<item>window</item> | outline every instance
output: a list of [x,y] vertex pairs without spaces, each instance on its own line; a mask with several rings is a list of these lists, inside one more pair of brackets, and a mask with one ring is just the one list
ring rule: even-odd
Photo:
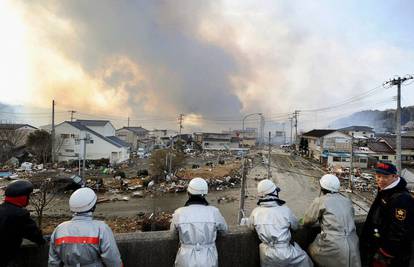
[[336,162],[341,162],[341,157],[333,157],[333,161]]
[[92,140],[89,140],[89,143],[92,144],[94,143],[94,140],[90,139]]
[[382,156],[383,161],[384,160],[388,160],[388,156]]
[[70,136],[71,138],[75,138],[75,134],[71,134]]
[[61,134],[61,138],[66,139],[70,137],[70,135],[68,134]]
[[367,159],[365,158],[360,158],[359,162],[362,163],[367,163]]
[[65,152],[73,153],[75,151],[72,149],[65,149]]

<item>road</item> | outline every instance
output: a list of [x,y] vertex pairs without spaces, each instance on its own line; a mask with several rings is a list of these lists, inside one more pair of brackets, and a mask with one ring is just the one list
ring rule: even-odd
[[[279,150],[273,150],[271,154],[271,178],[281,189],[280,198],[286,201],[288,206],[292,209],[296,216],[302,217],[308,206],[319,194],[319,188],[316,177],[321,177],[321,171],[316,169],[309,163],[298,157],[294,157]],[[249,215],[251,211],[255,206],[256,208],[257,196],[256,197],[258,180],[267,177],[267,165],[259,163],[258,165],[254,166],[248,174],[247,187],[247,192],[248,198],[246,202],[246,210]]]

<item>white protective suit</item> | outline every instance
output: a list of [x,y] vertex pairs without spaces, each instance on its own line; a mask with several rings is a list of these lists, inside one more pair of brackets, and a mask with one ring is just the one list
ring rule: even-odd
[[74,267],[102,267],[104,266],[119,267],[123,266],[118,248],[113,235],[112,231],[103,221],[93,220],[91,212],[74,216],[71,221],[67,221],[59,225],[54,231],[51,237],[48,263],[49,267],[67,266]]
[[227,225],[223,217],[220,212],[216,207],[198,204],[193,204],[188,206],[179,208],[174,212],[171,224],[171,230],[178,231],[180,242],[180,247],[177,254],[175,262],[175,266],[180,267],[214,267],[218,266],[218,254],[215,243],[217,231],[227,231]]
[[310,255],[316,264],[321,267],[357,267],[361,266],[359,247],[359,240],[356,231],[354,219],[354,210],[350,199],[338,193],[328,193],[315,199],[307,211],[304,216],[304,225],[312,225],[318,221],[321,226],[321,232],[310,246],[309,251]]
[[296,230],[298,227],[298,220],[289,208],[284,205],[280,206],[274,201],[260,203],[260,206],[255,208],[252,212],[248,221],[250,227],[254,227],[257,233],[259,238],[262,242],[259,246],[261,267],[268,267],[279,266],[290,267],[312,267],[313,263],[305,252],[300,247],[297,243],[291,243],[291,230]]

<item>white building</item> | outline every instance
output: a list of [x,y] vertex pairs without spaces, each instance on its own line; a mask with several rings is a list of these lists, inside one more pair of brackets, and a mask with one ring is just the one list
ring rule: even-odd
[[[110,163],[118,163],[123,162],[129,159],[129,153],[130,153],[128,144],[113,135],[111,136],[105,136],[101,133],[115,134],[115,130],[110,122],[106,124],[99,120],[95,123],[89,120],[86,124],[92,125],[93,130],[80,121],[71,122],[66,121],[56,126],[55,131],[58,142],[57,147],[58,160],[61,161],[76,160],[83,157],[85,139],[89,139],[86,143],[86,160],[95,160],[103,158],[109,159]],[[102,126],[98,126],[99,123]]]
[[324,152],[350,152],[351,146],[351,136],[339,131],[330,129],[317,129],[303,134],[301,138],[307,139],[308,143],[308,152],[310,157],[322,162],[324,154]]
[[148,135],[149,131],[141,127],[123,127],[123,128],[116,130],[116,136],[125,142],[129,144],[132,150],[137,151],[139,147],[142,147],[142,143],[147,143]]
[[373,128],[372,127],[364,126],[351,126],[337,130],[349,135],[350,136],[354,135],[354,138],[359,139],[374,138],[375,136],[375,132]]
[[88,127],[89,129],[98,133],[104,136],[115,136],[116,131],[114,127],[110,121],[106,120],[76,120],[76,122],[78,122],[84,126]]
[[202,140],[201,145],[203,150],[226,150],[230,149],[231,145],[231,134],[223,133],[203,133],[202,136]]

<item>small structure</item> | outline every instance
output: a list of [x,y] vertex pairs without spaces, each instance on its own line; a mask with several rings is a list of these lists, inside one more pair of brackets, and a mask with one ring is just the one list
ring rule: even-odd
[[350,153],[351,149],[351,136],[339,131],[332,129],[316,129],[302,134],[302,138],[308,141],[308,156],[322,162],[324,157],[326,161],[326,159],[328,154],[332,152],[345,152]]
[[[414,165],[414,136],[402,136],[401,139],[401,161],[403,165]],[[394,136],[384,136],[379,139],[379,141],[383,141],[390,147],[395,151],[396,151],[396,137]]]
[[194,140],[201,146],[203,150],[228,150],[230,146],[231,136],[231,134],[227,133],[195,133],[194,136]]
[[392,164],[396,164],[396,154],[394,149],[388,145],[388,143],[383,140],[379,139],[381,140],[370,142],[367,145],[368,149],[372,152],[371,156],[375,158],[378,161],[382,161],[392,163]]
[[132,151],[137,151],[140,146],[141,148],[143,144],[148,144],[148,143],[152,144],[154,142],[148,142],[150,138],[149,137],[148,133],[150,132],[149,131],[141,127],[123,127],[123,128],[116,130],[116,136],[120,139],[129,144],[130,147]]

